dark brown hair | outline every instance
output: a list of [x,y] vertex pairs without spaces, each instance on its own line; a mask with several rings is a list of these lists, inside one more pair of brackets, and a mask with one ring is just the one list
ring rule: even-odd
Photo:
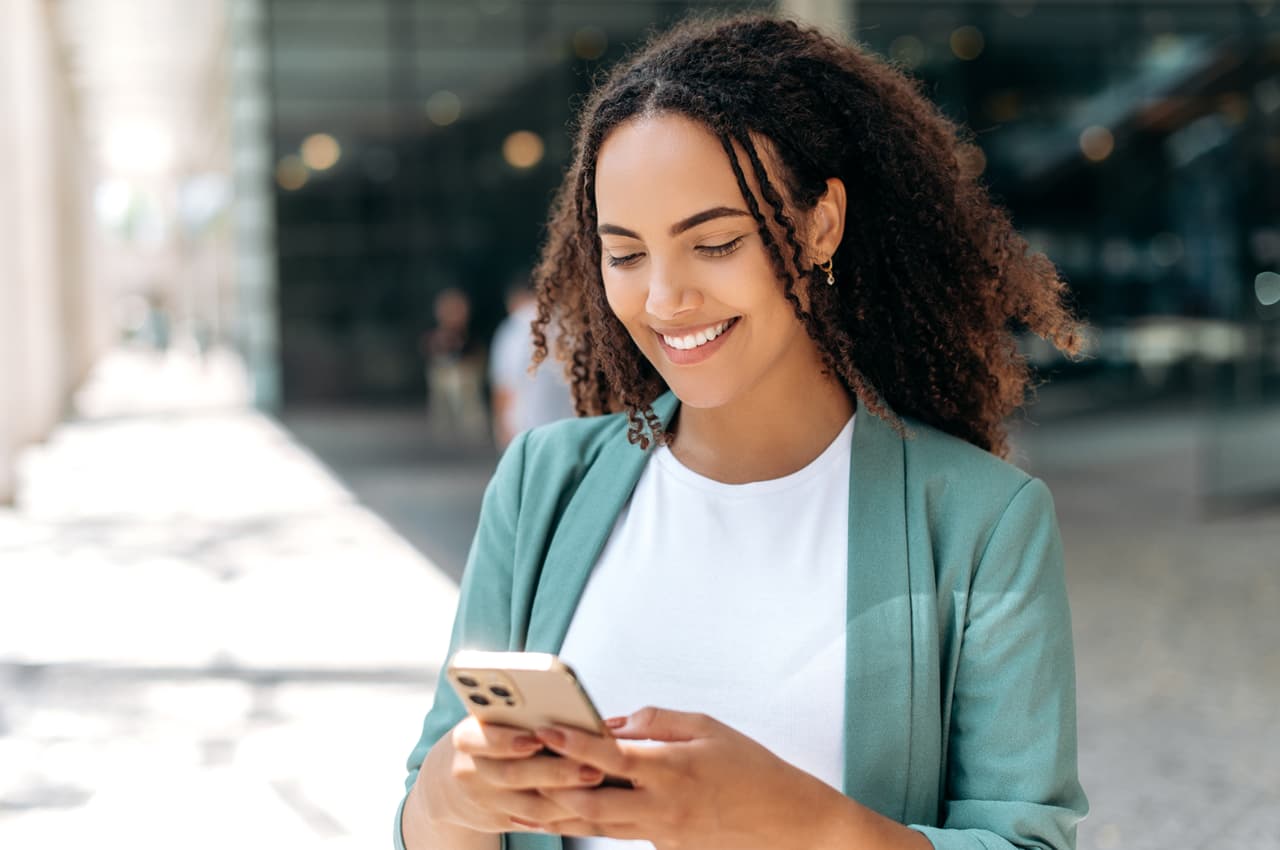
[[[871,53],[788,20],[754,14],[715,20],[690,20],[657,37],[613,70],[587,100],[579,118],[573,160],[555,200],[540,263],[535,272],[539,315],[534,323],[535,363],[546,358],[548,324],[556,320],[556,354],[565,362],[579,416],[627,410],[632,443],[668,440],[650,405],[667,387],[612,313],[604,296],[595,199],[595,169],[600,146],[612,129],[637,116],[673,113],[693,118],[719,138],[780,281],[780,287],[834,375],[872,411],[903,430],[899,415],[913,417],[1002,456],[1007,452],[1003,420],[1023,403],[1031,372],[1017,349],[1015,327],[1025,327],[1070,355],[1080,352],[1080,326],[1064,303],[1065,285],[1045,255],[1033,253],[969,168],[975,149],[906,76]],[[825,286],[826,273],[807,270],[793,212],[812,209],[833,176],[845,182],[848,199],[844,236],[833,259],[836,286]],[[733,149],[744,149],[765,203],[757,203]],[[795,292],[801,275],[812,276],[807,310]],[[761,156],[768,156],[781,186],[769,179]]]

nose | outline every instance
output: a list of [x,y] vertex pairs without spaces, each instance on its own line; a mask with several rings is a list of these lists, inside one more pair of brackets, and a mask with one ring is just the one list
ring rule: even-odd
[[703,298],[699,288],[689,283],[685,277],[669,266],[664,268],[654,263],[647,294],[645,308],[649,315],[665,321],[669,321],[685,313],[696,310],[701,307]]

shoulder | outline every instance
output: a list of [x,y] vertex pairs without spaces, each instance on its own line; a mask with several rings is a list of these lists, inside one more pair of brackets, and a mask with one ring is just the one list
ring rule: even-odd
[[1024,470],[960,438],[913,419],[904,418],[909,434],[904,441],[904,470],[908,500],[929,513],[934,527],[951,527],[990,531],[1001,519],[1017,497],[1034,495],[1042,510],[1052,517],[1052,500],[1044,484]]
[[[518,435],[503,455],[495,477],[518,478],[544,492],[555,489],[554,485],[578,480],[598,461],[607,449],[617,450],[618,445],[627,443],[627,420],[625,414],[615,414],[565,419],[533,428]],[[627,444],[625,448],[641,453],[641,448]]]
[[[597,459],[605,448],[626,440],[628,424],[625,413],[564,419],[536,427],[524,433],[526,462],[542,467],[589,465]],[[638,453],[642,450],[638,447],[634,447]]]
[[971,481],[973,485],[1002,491],[1015,490],[1026,484],[1031,477],[1027,472],[1007,461],[958,437],[906,416],[903,420],[910,434],[903,444],[909,473],[928,478],[956,479],[961,478]]

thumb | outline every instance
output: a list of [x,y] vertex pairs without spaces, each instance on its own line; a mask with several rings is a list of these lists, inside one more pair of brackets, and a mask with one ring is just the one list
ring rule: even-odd
[[687,741],[707,735],[714,721],[705,715],[664,709],[648,705],[626,717],[609,718],[606,722],[614,737],[622,739],[645,739],[663,741]]

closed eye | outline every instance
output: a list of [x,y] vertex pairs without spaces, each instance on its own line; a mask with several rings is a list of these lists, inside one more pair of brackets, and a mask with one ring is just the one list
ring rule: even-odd
[[696,250],[706,256],[717,257],[725,256],[732,253],[738,249],[745,237],[740,236],[728,242],[711,246],[697,246]]
[[643,256],[642,252],[635,253],[619,257],[608,255],[607,259],[609,267],[624,267],[632,265],[636,262]]

